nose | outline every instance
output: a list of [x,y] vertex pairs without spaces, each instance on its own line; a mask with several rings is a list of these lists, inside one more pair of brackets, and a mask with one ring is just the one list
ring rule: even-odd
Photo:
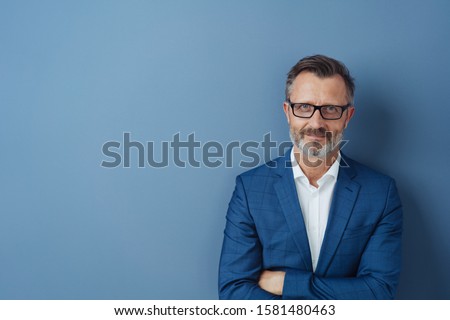
[[314,114],[312,116],[309,120],[309,123],[312,128],[319,128],[324,127],[324,120],[321,115],[319,110],[315,110]]

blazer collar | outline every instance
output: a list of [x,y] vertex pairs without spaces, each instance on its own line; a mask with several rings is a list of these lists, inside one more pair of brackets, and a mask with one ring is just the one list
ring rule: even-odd
[[335,254],[353,211],[360,189],[360,184],[353,180],[357,174],[355,170],[351,165],[352,161],[344,155],[341,154],[342,156],[338,178],[336,183],[328,219],[327,226],[319,257],[316,273],[322,276],[326,275],[328,269]]
[[293,236],[294,241],[300,254],[303,266],[298,266],[303,270],[312,271],[312,263],[308,239],[302,213],[299,202],[295,185],[290,157],[290,149],[284,156],[279,158],[273,163],[276,165],[275,172],[280,178],[274,184],[274,188],[284,215],[288,226]]
[[[325,275],[337,249],[350,217],[360,189],[360,185],[352,180],[356,175],[354,168],[350,165],[351,161],[341,151],[341,157],[339,173],[335,187],[326,230],[321,250],[317,267],[315,273],[321,275]],[[271,163],[274,167],[274,173],[279,176],[279,180],[274,185],[276,193],[284,215],[296,245],[302,258],[304,270],[312,271],[312,264],[309,243],[301,209],[299,202],[294,180],[290,156],[291,148],[284,155]]]

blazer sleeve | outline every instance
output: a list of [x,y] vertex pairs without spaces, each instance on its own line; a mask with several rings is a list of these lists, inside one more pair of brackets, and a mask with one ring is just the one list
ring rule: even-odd
[[219,269],[219,299],[255,299],[259,300],[268,299],[281,299],[281,297],[270,293],[260,288],[258,282],[262,269],[262,248],[253,219],[249,211],[246,194],[243,185],[242,179],[239,175],[236,179],[236,186],[230,202],[226,218],[226,224]]
[[391,180],[388,191],[384,211],[364,250],[356,276],[349,278],[339,278],[319,277],[310,272],[295,270],[287,270],[283,290],[283,299],[393,299],[395,295],[401,264],[402,209],[395,182]]

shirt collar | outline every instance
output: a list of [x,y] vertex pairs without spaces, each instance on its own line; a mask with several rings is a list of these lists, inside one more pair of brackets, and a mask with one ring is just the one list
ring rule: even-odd
[[[341,159],[341,155],[338,151],[338,155],[336,160],[323,176],[317,181],[320,186],[321,182],[322,182],[330,177],[334,180],[336,180],[338,176],[339,170],[339,164]],[[299,179],[301,180],[308,181],[307,177],[306,176],[299,165],[298,164],[295,158],[294,152],[294,148],[292,148],[291,151],[291,160],[294,179]]]

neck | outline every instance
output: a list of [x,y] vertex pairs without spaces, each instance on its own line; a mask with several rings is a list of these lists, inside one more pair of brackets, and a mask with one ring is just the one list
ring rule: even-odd
[[310,184],[316,187],[318,187],[317,181],[323,176],[334,163],[338,157],[339,149],[334,150],[327,155],[325,159],[321,158],[313,157],[305,155],[294,145],[294,152],[295,158],[301,169],[305,175],[308,179]]

